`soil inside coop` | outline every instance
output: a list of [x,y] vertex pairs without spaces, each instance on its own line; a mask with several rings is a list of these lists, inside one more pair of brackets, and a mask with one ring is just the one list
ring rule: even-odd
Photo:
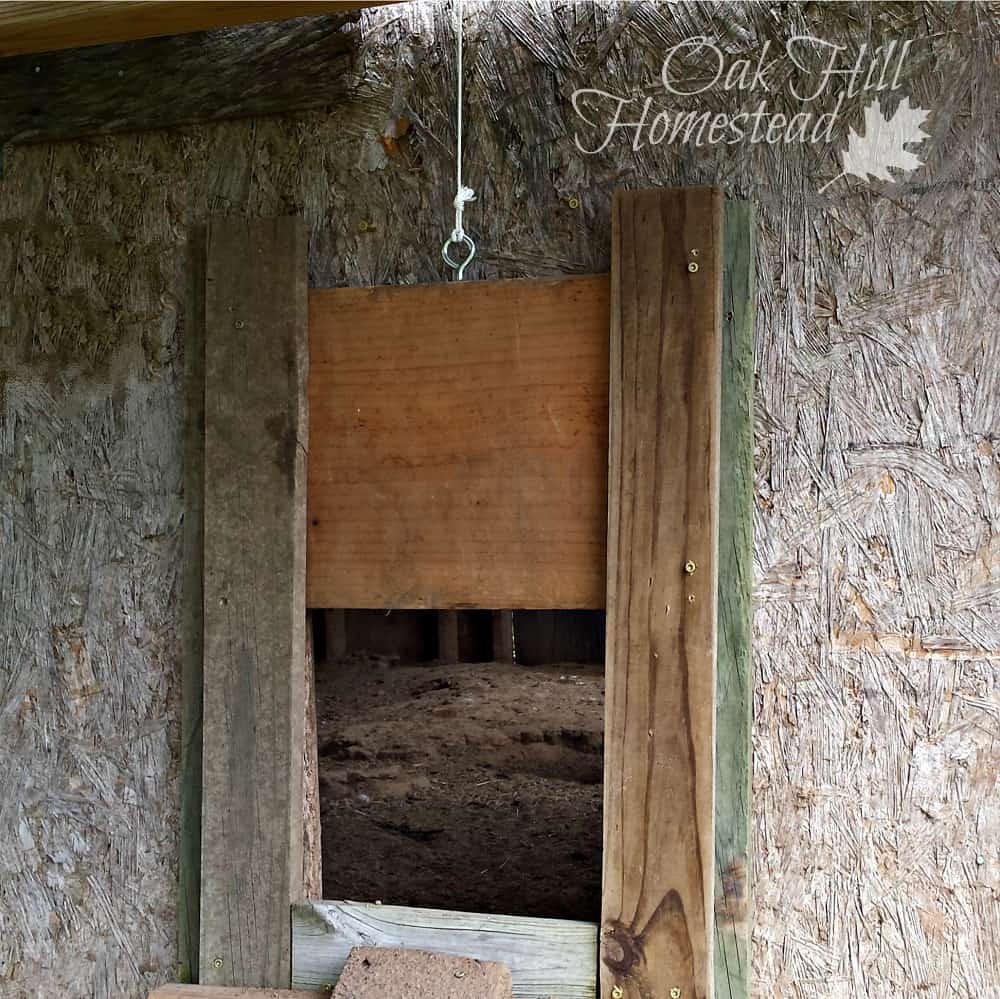
[[492,663],[402,665],[386,657],[355,655],[331,661],[317,669],[317,692],[324,897],[476,912],[599,920],[602,831],[603,671],[600,665],[528,666]]

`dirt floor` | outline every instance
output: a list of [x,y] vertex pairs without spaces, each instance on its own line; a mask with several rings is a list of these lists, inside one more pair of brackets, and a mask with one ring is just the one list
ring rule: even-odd
[[354,655],[322,666],[316,671],[323,836],[324,897],[483,912],[598,920],[600,908],[603,709],[603,679],[601,666],[562,665],[529,667],[499,664],[399,665],[386,658]]

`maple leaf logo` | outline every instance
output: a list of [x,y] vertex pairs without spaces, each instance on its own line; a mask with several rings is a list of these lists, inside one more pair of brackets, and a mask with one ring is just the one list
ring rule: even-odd
[[923,165],[923,161],[905,146],[923,143],[930,136],[921,127],[931,112],[917,107],[910,107],[909,98],[904,98],[891,118],[884,118],[879,100],[875,99],[864,111],[864,133],[860,136],[852,127],[849,132],[848,148],[841,153],[843,171],[820,189],[820,193],[841,177],[851,175],[866,181],[870,178],[889,181],[897,179],[888,171],[894,169],[909,172]]

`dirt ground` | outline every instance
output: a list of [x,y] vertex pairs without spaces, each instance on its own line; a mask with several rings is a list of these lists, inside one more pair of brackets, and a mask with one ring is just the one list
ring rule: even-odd
[[321,666],[316,673],[323,837],[324,897],[483,912],[598,920],[600,908],[603,711],[603,679],[601,666],[562,665],[529,667],[506,664],[399,665],[386,658],[356,655]]

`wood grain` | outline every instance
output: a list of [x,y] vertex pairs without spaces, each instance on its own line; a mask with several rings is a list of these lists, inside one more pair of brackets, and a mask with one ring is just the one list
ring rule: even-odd
[[712,997],[712,931],[717,542],[721,331],[722,198],[714,188],[617,191],[612,208],[611,357],[605,757],[604,880],[602,903],[601,994],[608,999],[617,987],[627,999],[667,996],[674,987],[693,999]]
[[[184,124],[215,121],[326,106],[345,97],[358,35],[344,27],[353,15],[333,13],[295,19],[84,48],[0,58],[0,145],[58,141],[84,136],[161,129]],[[297,73],[288,73],[289,62],[295,60]]]
[[150,993],[148,999],[328,999],[329,992],[265,988],[261,989],[238,987],[207,986],[184,984],[170,984],[161,986]]
[[350,902],[324,901],[296,906],[293,910],[293,986],[305,988],[324,987],[337,981],[352,946],[378,946],[412,948],[503,963],[511,969],[514,999],[594,999],[597,974],[597,927],[591,923],[563,920],[465,913]]
[[539,281],[501,281],[314,291],[310,296],[310,406],[313,431],[309,473],[308,603],[313,607],[601,607],[605,588],[608,278],[595,276]]
[[204,622],[204,495],[206,227],[196,225],[189,234],[187,264],[187,303],[184,346],[186,393],[184,452],[183,622],[181,676],[180,817],[178,877],[178,978],[184,982],[196,981],[198,968],[201,861]]
[[715,835],[715,974],[717,995],[726,999],[748,999],[750,984],[750,831],[752,698],[751,601],[753,527],[753,335],[755,315],[755,264],[754,209],[749,202],[726,202],[724,243],[719,511],[719,549]]
[[304,659],[304,723],[302,785],[303,843],[302,896],[307,899],[322,898],[322,832],[318,753],[317,708],[315,677],[316,660],[313,639],[313,625],[310,614],[306,621],[305,639],[306,653]]
[[302,220],[283,218],[255,221],[223,220],[210,223],[207,246],[204,602],[205,612],[204,735],[200,983],[287,987],[290,973],[289,905],[302,895],[302,795],[305,629],[305,455],[308,441],[305,384],[307,359],[306,244]]
[[127,41],[165,35],[174,35],[270,20],[282,20],[313,14],[350,11],[377,4],[331,0],[283,0],[279,2],[243,2],[239,0],[77,0],[58,2],[38,2],[34,0],[16,0],[0,5],[0,57]]

